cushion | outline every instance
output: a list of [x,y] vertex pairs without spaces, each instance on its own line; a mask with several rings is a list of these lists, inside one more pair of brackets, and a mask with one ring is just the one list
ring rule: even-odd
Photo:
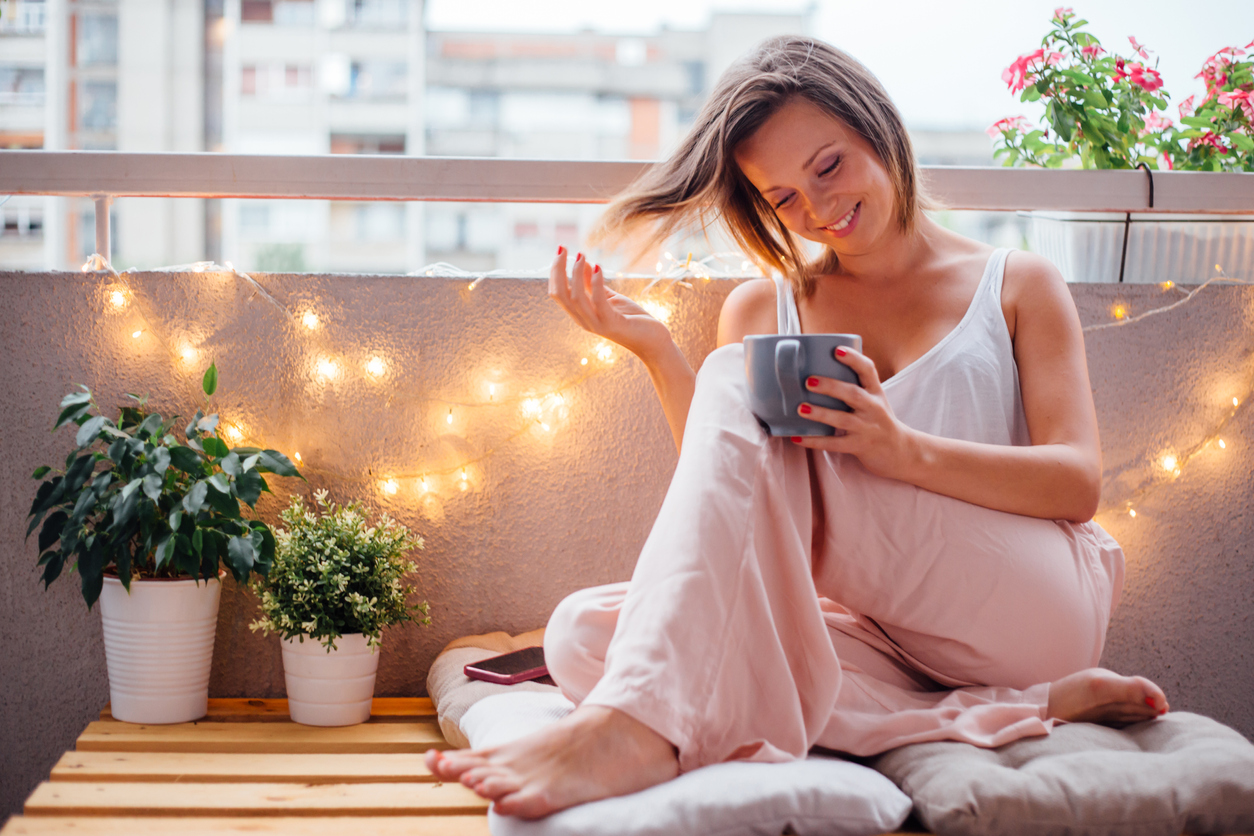
[[[637,793],[579,805],[534,822],[488,813],[492,836],[778,836],[784,832],[807,836],[868,836],[894,830],[908,817],[911,801],[885,777],[866,767],[833,757],[812,756],[804,760],[780,764],[737,762],[719,764],[688,772],[675,779]],[[474,747],[498,745],[528,734],[563,717],[575,707],[559,694],[518,692],[487,696],[463,713],[460,727]]]
[[436,707],[439,724],[445,739],[458,749],[470,746],[458,723],[468,708],[482,698],[499,693],[538,692],[557,694],[556,686],[539,682],[525,682],[510,686],[469,679],[463,672],[464,666],[488,658],[528,647],[543,645],[544,628],[513,636],[501,631],[457,639],[447,645],[431,666],[427,679],[428,694]]
[[945,834],[1044,836],[1048,834],[1134,836],[1254,832],[1254,745],[1234,730],[1201,715],[1177,712],[1119,730],[1087,723],[1061,724],[1048,736],[1022,739],[993,751],[958,742],[917,743],[878,756],[870,763],[890,778],[913,799],[917,816],[928,829]]

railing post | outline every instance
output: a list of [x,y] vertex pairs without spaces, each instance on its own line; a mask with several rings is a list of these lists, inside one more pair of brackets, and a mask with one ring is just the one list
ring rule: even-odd
[[110,210],[113,198],[108,195],[99,195],[94,197],[95,211],[95,235],[96,239],[95,252],[102,256],[107,264],[111,262]]

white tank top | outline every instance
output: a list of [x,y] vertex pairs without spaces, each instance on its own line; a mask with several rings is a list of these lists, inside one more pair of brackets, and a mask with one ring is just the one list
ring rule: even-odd
[[[970,306],[959,324],[935,346],[882,384],[895,416],[908,426],[928,434],[983,443],[1024,446],[1030,444],[1023,408],[1013,347],[1001,306],[1001,294],[1008,249],[998,249],[991,255]],[[776,281],[779,334],[801,334],[799,315],[791,288],[777,275]]]

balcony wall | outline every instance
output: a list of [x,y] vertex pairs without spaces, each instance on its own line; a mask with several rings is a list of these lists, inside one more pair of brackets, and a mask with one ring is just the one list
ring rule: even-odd
[[[60,397],[76,383],[89,384],[103,405],[118,404],[127,392],[149,393],[156,408],[188,415],[197,408],[199,372],[214,358],[222,380],[212,404],[252,442],[303,455],[309,485],[277,478],[259,510],[271,522],[287,492],[326,486],[338,500],[361,498],[427,537],[416,582],[432,607],[433,625],[387,633],[377,689],[379,695],[421,695],[428,664],[450,638],[495,629],[518,631],[540,626],[563,595],[584,586],[626,579],[663,496],[676,455],[643,367],[620,352],[610,363],[597,356],[597,340],[576,329],[547,299],[542,281],[489,278],[471,290],[466,280],[388,276],[257,275],[275,303],[232,274],[135,273],[125,277],[131,294],[120,311],[108,299],[120,280],[100,273],[0,273],[0,564],[7,582],[0,586],[0,816],[19,811],[22,800],[108,698],[99,616],[85,609],[73,574],[42,590],[33,542],[22,542],[36,465],[61,461],[73,442],[68,430],[49,435]],[[1105,665],[1158,680],[1176,708],[1206,713],[1254,736],[1254,625],[1249,606],[1254,585],[1254,426],[1243,408],[1223,431],[1226,447],[1205,449],[1174,479],[1154,462],[1166,452],[1186,450],[1208,435],[1250,391],[1254,288],[1213,286],[1176,311],[1088,335],[1089,362],[1106,454],[1106,502],[1116,504],[1147,484],[1134,519],[1117,508],[1098,517],[1127,549],[1125,598],[1110,630]],[[249,632],[255,613],[253,596],[229,581],[223,595],[211,689],[214,696],[281,696],[284,692],[278,640]],[[673,307],[672,331],[695,366],[713,346],[717,310],[733,282],[720,280],[669,290],[659,300]],[[1072,286],[1084,322],[1108,322],[1116,302],[1135,314],[1177,298],[1155,286]],[[519,398],[560,390],[565,405],[545,407],[550,431],[522,415]],[[386,360],[386,373],[374,380],[363,366],[374,355]],[[338,377],[327,380],[317,373],[320,358],[337,363]],[[466,481],[436,472],[470,460]],[[300,325],[307,310],[320,317],[317,331]],[[415,477],[428,473],[430,493],[419,494]],[[398,480],[395,496],[379,489],[389,476]],[[190,363],[180,354],[186,346],[199,352]]]

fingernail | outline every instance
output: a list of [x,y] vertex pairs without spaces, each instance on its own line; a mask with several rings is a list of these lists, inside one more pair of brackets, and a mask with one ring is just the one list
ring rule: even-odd
[[817,377],[809,377],[806,382],[807,386],[812,388],[818,386],[819,382]]
[[835,349],[836,356],[845,356],[847,353],[846,349],[839,347]]
[[576,256],[576,260],[579,260],[583,258],[583,255],[580,251]]
[[806,404],[801,404],[799,407],[799,412],[804,415],[809,415],[812,411],[811,405]]
[[559,245],[557,249],[557,253],[559,256],[565,253],[565,249],[564,247]]
[[601,272],[602,267],[598,264],[599,265],[595,265],[594,270],[596,272]]
[[795,443],[800,443],[802,440],[802,438],[798,436],[793,436],[792,438],[791,436],[791,441]]
[[1154,708],[1155,704],[1152,697],[1146,697],[1144,701],[1147,706]]

